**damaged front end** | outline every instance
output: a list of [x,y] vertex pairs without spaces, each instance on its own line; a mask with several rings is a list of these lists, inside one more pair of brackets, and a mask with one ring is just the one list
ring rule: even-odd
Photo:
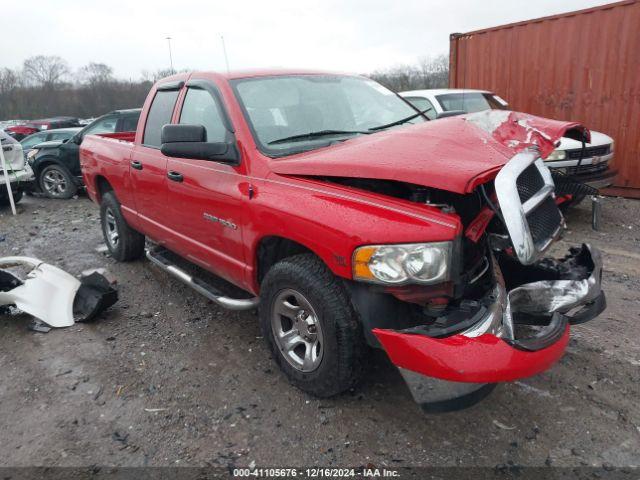
[[[76,322],[93,320],[100,312],[116,303],[118,295],[111,282],[99,271],[87,272],[78,279],[59,268],[34,258],[17,256],[0,258],[0,309],[12,306],[23,312],[31,315],[48,326],[58,328],[71,326]],[[11,268],[23,269],[28,272],[23,278],[11,272]]]
[[[570,326],[588,321],[601,313],[606,307],[605,295],[601,288],[602,262],[599,251],[587,244],[574,248],[561,260],[540,257],[564,229],[564,220],[555,203],[553,180],[535,149],[518,153],[500,172],[484,193],[486,203],[475,218],[467,224],[465,245],[480,252],[481,265],[487,265],[478,276],[460,276],[466,283],[459,291],[465,292],[458,300],[451,299],[438,313],[431,307],[425,308],[422,323],[414,318],[409,323],[370,321],[369,326],[377,344],[383,348],[404,377],[416,401],[427,411],[444,411],[466,407],[485,397],[497,383],[528,377],[546,370],[562,356],[568,342]],[[472,282],[483,283],[484,293],[469,295],[469,287]],[[355,302],[362,313],[363,303],[355,295]]]

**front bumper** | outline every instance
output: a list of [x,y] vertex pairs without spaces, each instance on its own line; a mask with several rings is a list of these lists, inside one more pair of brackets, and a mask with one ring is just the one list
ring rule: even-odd
[[[614,184],[618,173],[616,169],[608,168],[590,173],[586,172],[574,171],[577,165],[577,161],[572,160],[568,161],[546,162],[546,166],[550,168],[552,172],[559,171],[569,176],[576,181],[590,186],[597,189],[605,188]],[[596,165],[593,158],[583,159],[581,166],[588,169],[592,165]],[[612,154],[602,158],[607,165],[612,157]]]
[[[14,171],[9,172],[9,179],[11,186],[13,192],[17,191],[21,189],[34,180],[34,174],[32,169],[29,165],[25,163],[24,167],[20,170]],[[6,195],[6,185],[4,175],[0,168],[0,195]]]
[[[484,302],[486,310],[478,322],[460,333],[442,338],[437,338],[418,333],[419,329],[399,331],[378,328],[373,331],[392,361],[399,369],[409,386],[416,401],[426,410],[449,410],[467,406],[484,397],[491,390],[488,385],[532,376],[548,369],[561,358],[569,340],[570,324],[582,323],[598,316],[606,306],[605,296],[601,289],[602,262],[599,251],[586,244],[555,264],[547,259],[529,267],[521,266],[521,272],[506,271],[506,282],[497,261],[493,261],[496,287]],[[522,277],[535,278],[533,283],[513,284],[518,275]],[[521,336],[523,329],[534,330],[533,334]]]

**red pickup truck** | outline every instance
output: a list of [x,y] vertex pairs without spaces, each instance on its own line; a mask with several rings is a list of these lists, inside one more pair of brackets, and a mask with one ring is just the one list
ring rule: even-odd
[[[416,401],[428,412],[465,407],[486,396],[497,383],[534,375],[548,368],[561,357],[569,339],[569,325],[591,320],[606,308],[601,287],[602,264],[598,251],[587,245],[572,248],[563,259],[542,258],[544,250],[563,232],[564,220],[555,202],[553,178],[542,161],[562,136],[581,138],[589,132],[580,125],[499,110],[447,118],[433,122],[400,97],[375,82],[360,76],[298,71],[267,71],[224,74],[196,72],[159,80],[147,97],[136,132],[86,137],[81,147],[81,165],[88,194],[100,207],[105,242],[115,260],[130,261],[145,255],[155,264],[220,305],[233,309],[259,309],[259,321],[276,362],[294,385],[316,396],[331,396],[353,387],[364,369],[368,347],[383,348],[407,382]],[[224,294],[209,274],[226,280],[239,290],[235,295]]]

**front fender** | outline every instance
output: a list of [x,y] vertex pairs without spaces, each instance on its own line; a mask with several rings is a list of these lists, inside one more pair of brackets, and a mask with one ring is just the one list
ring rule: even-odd
[[[255,253],[261,239],[268,236],[287,238],[306,247],[320,257],[335,275],[348,279],[352,279],[352,254],[357,247],[372,244],[412,243],[446,241],[452,241],[461,233],[461,222],[456,214],[444,214],[438,209],[431,207],[333,184],[319,180],[274,175],[252,185],[253,194],[243,235],[247,246],[246,258],[255,258]],[[248,269],[249,283],[257,289],[256,264],[249,264]]]

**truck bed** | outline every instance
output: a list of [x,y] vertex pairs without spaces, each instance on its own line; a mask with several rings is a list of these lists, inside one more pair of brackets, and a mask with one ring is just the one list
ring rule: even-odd
[[97,134],[97,136],[110,139],[118,140],[124,142],[133,143],[135,139],[136,131],[128,131],[126,132],[121,132],[109,133]]
[[[94,201],[98,201],[98,183],[100,177],[109,178],[113,182],[127,182],[129,177],[129,163],[134,146],[135,132],[120,132],[104,134],[89,135],[84,139],[80,147],[80,163],[84,181],[89,197]],[[112,185],[113,189],[121,192],[126,198],[119,199],[123,204],[128,205],[131,200],[128,190],[121,185]]]

